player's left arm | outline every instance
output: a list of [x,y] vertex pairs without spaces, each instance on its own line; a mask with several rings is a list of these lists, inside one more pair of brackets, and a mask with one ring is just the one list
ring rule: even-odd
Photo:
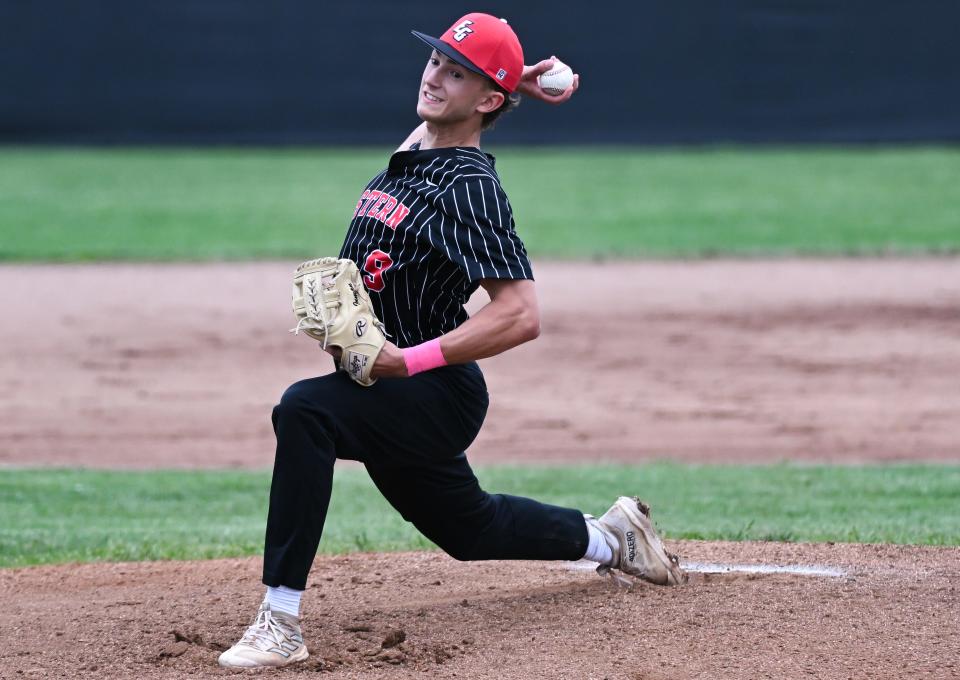
[[479,282],[490,296],[490,302],[457,328],[441,337],[440,346],[447,363],[463,363],[494,356],[538,337],[540,333],[540,316],[535,284],[533,280],[483,279]]
[[[479,282],[490,295],[490,302],[460,326],[440,338],[440,349],[447,364],[458,364],[494,356],[538,337],[540,330],[539,308],[534,280],[483,279]],[[377,359],[371,374],[375,377],[399,377],[407,375],[406,364],[401,350],[388,341]]]

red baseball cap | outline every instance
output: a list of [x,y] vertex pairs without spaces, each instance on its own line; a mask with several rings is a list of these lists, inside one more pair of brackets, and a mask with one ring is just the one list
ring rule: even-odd
[[521,79],[523,67],[523,52],[518,38],[506,21],[484,13],[470,13],[460,19],[438,39],[413,30],[413,35],[466,68],[489,78],[511,93],[515,91]]

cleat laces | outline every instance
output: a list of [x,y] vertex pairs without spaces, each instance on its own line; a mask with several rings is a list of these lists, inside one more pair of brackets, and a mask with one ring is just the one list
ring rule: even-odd
[[281,625],[271,614],[271,610],[265,609],[258,613],[256,620],[247,630],[241,639],[239,644],[251,647],[260,651],[268,651],[274,648],[284,649],[283,642],[288,641],[298,644],[297,640],[288,632]]

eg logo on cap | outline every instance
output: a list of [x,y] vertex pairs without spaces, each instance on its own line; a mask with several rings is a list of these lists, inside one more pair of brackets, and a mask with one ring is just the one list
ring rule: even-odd
[[468,27],[475,22],[468,20],[466,20],[453,28],[453,37],[457,42],[461,42],[469,35],[473,33],[473,29]]
[[471,13],[459,18],[439,39],[413,30],[413,35],[457,63],[474,72],[492,79],[509,92],[517,91],[523,69],[523,52],[518,38],[505,19],[482,13]]

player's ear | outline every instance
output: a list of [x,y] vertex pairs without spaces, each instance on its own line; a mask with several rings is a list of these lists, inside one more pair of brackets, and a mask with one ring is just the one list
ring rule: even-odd
[[478,112],[485,114],[496,110],[502,106],[505,100],[505,96],[501,92],[494,90],[489,90],[480,101],[476,108]]

